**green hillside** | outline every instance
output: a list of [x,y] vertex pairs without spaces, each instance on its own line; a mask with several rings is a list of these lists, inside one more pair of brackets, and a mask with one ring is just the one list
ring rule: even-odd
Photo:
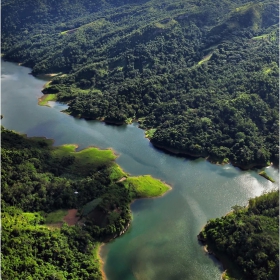
[[130,122],[134,119],[139,120],[141,128],[153,129],[154,133],[149,136],[151,141],[155,146],[187,155],[208,157],[213,162],[230,162],[242,168],[251,168],[255,166],[265,166],[271,162],[278,165],[279,119],[279,92],[278,37],[279,6],[277,1],[208,1],[204,0],[186,1],[181,0],[111,1],[86,1],[82,0],[57,2],[43,0],[29,1],[7,0],[2,2],[2,50],[5,59],[16,61],[33,68],[33,74],[48,73],[59,73],[43,92],[57,95],[56,99],[69,104],[68,113],[78,117],[84,117],[118,124]]

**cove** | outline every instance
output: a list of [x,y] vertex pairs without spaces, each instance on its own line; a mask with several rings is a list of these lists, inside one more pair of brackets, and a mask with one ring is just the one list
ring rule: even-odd
[[172,156],[154,148],[144,136],[144,131],[138,128],[136,123],[123,126],[112,126],[96,121],[89,121],[74,118],[60,112],[67,106],[54,102],[50,102],[50,107],[38,106],[38,98],[42,96],[41,91],[43,86],[46,81],[37,79],[30,75],[31,69],[19,66],[13,63],[2,61],[1,68],[1,113],[4,117],[1,123],[7,128],[32,136],[44,136],[55,140],[55,145],[70,144],[78,144],[80,150],[89,146],[96,146],[102,148],[113,148],[119,156],[116,161],[124,170],[132,175],[140,175],[149,174],[169,184],[174,188],[164,196],[156,199],[144,199],[136,200],[131,206],[133,214],[133,220],[129,229],[125,234],[102,247],[101,255],[105,263],[104,268],[108,280],[153,279],[200,279],[204,280],[220,279],[221,269],[219,263],[207,256],[197,241],[197,234],[209,219],[222,216],[231,210],[231,206],[247,204],[248,199],[278,186],[278,170],[271,167],[265,169],[268,175],[277,180],[274,184],[259,175],[254,170],[242,171],[230,165],[221,166],[212,164],[203,159],[190,160],[185,158]]

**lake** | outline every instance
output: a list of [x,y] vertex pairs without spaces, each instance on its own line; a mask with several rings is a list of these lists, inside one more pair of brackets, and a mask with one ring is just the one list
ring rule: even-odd
[[265,169],[268,174],[276,180],[274,184],[259,175],[256,170],[243,171],[230,165],[221,166],[212,164],[204,159],[193,160],[181,157],[172,156],[154,148],[136,123],[129,125],[117,126],[107,125],[101,122],[78,119],[60,112],[68,106],[54,102],[50,102],[50,107],[38,106],[38,98],[42,95],[41,91],[45,82],[30,75],[31,69],[1,60],[1,103],[2,125],[9,129],[32,136],[44,136],[55,140],[54,145],[70,143],[78,144],[80,149],[93,145],[103,149],[112,147],[119,156],[116,161],[124,170],[132,175],[140,175],[149,174],[164,181],[172,186],[172,190],[162,197],[153,199],[139,199],[130,206],[133,213],[133,220],[129,229],[125,234],[102,247],[101,256],[105,262],[104,269],[109,280],[130,280],[134,279],[153,280],[177,279],[210,280],[220,279],[221,267],[214,259],[208,257],[198,242],[196,236],[208,220],[224,215],[231,210],[231,206],[238,205],[246,205],[249,198],[259,195],[278,186],[278,169],[271,167]]

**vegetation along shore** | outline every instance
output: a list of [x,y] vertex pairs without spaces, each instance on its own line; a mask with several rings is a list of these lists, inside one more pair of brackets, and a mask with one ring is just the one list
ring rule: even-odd
[[206,246],[208,253],[214,255],[217,259],[221,261],[226,271],[223,275],[223,279],[279,279],[279,258],[278,254],[279,246],[279,190],[276,190],[251,199],[250,198],[248,207],[233,206],[233,211],[221,218],[211,219],[198,235],[198,239],[202,244]]
[[[1,5],[1,58],[32,68],[32,76],[51,78],[42,91],[45,96],[37,100],[41,106],[53,100],[69,105],[65,112],[75,117],[100,120],[110,124],[125,124],[137,120],[154,146],[175,154],[206,158],[215,163],[230,163],[243,169],[279,164],[279,3],[271,0],[250,1],[246,0],[228,1],[186,0],[92,0],[58,1],[26,0],[5,0]],[[102,150],[92,147],[77,152],[75,145],[53,147],[50,140],[26,137],[1,127],[2,149],[2,279],[102,279],[101,266],[98,254],[100,243],[118,236],[127,229],[131,220],[130,202],[138,198],[159,196],[171,189],[166,184],[149,176],[130,177],[114,162],[116,155],[110,150]],[[199,236],[216,255],[230,264],[226,278],[237,273],[236,279],[278,280],[278,196],[278,192],[272,192],[250,200],[248,208],[236,207],[232,213],[222,218],[209,221]],[[273,181],[264,171],[261,176]]]
[[278,3],[271,1],[222,1],[215,3],[207,1],[197,1],[191,2],[179,0],[171,1],[115,1],[107,0],[102,2],[81,0],[77,1],[74,8],[70,5],[54,3],[43,8],[35,2],[25,1],[23,5],[16,0],[9,0],[2,8],[4,17],[2,22],[1,31],[3,58],[32,68],[33,75],[57,73],[42,93],[56,95],[56,101],[68,103],[68,114],[85,118],[103,120],[108,123],[122,124],[135,119],[141,120],[140,128],[154,130],[150,138],[153,145],[178,150],[183,153],[209,157],[214,162],[222,162],[227,159],[233,164],[242,168],[263,167],[271,163],[278,166],[279,156],[278,146],[279,140],[279,97],[278,34],[279,10]]
[[[107,241],[120,235],[128,228],[131,218],[130,203],[136,198],[154,197],[162,195],[171,189],[168,185],[148,175],[144,176],[132,177],[123,171],[114,161],[116,156],[112,150],[100,150],[94,146],[77,152],[77,145],[65,145],[58,147],[52,147],[52,140],[41,138],[29,138],[1,127],[2,151],[2,269],[2,275],[9,279],[32,277],[48,279],[52,275],[66,279],[70,277],[82,279],[102,279],[100,260],[98,256],[100,242]],[[14,260],[19,257],[18,261]]]

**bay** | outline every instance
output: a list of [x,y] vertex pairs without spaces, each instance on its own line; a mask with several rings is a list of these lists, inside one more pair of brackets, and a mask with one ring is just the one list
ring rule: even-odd
[[112,147],[119,156],[116,161],[125,171],[133,175],[149,174],[166,182],[171,185],[173,189],[161,198],[136,200],[131,206],[133,214],[133,220],[129,229],[125,234],[102,247],[101,256],[105,262],[104,269],[109,280],[154,279],[175,279],[204,280],[220,279],[221,269],[220,264],[205,254],[202,247],[198,244],[196,236],[208,220],[217,217],[224,215],[231,210],[231,206],[238,205],[246,205],[249,198],[278,187],[278,169],[271,167],[266,168],[266,172],[277,181],[273,184],[257,174],[258,170],[242,171],[230,165],[221,166],[212,164],[204,159],[191,160],[186,158],[172,156],[154,148],[144,136],[144,131],[138,128],[137,122],[130,125],[117,126],[107,125],[101,122],[78,119],[59,112],[68,106],[54,102],[49,102],[50,107],[38,106],[38,98],[42,95],[41,91],[45,81],[29,75],[31,69],[1,60],[1,113],[4,117],[1,122],[5,127],[30,136],[43,136],[54,139],[54,146],[69,143],[79,144],[79,150],[89,146],[96,146],[103,149]]

